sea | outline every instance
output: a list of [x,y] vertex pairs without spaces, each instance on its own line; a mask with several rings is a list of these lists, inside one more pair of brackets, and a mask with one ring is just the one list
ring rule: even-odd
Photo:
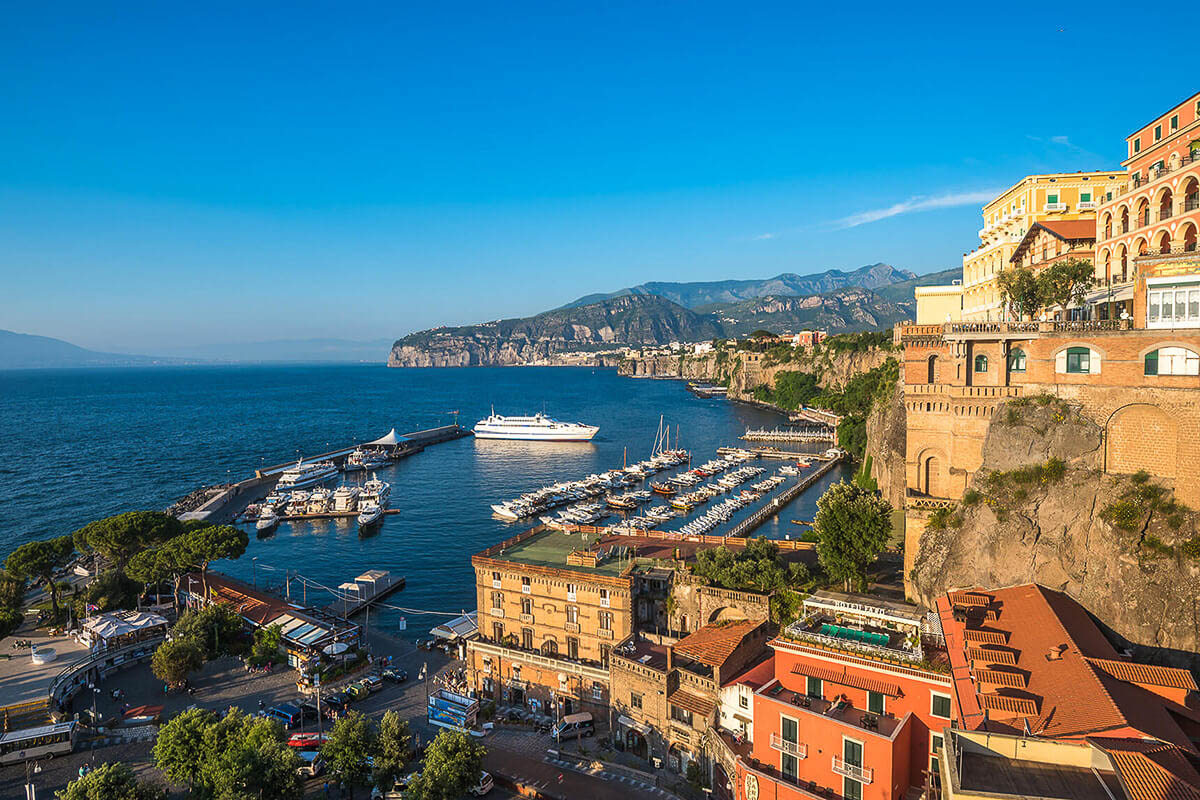
[[[469,427],[493,410],[504,414],[545,413],[555,418],[600,426],[591,443],[535,443],[463,439],[435,445],[377,473],[392,484],[391,505],[401,513],[387,516],[376,535],[361,538],[352,520],[283,523],[274,535],[259,539],[249,524],[250,545],[241,559],[214,564],[214,569],[281,592],[287,582],[294,600],[324,605],[333,599],[317,586],[335,587],[372,568],[407,576],[407,585],[370,616],[370,627],[394,635],[418,637],[450,616],[476,607],[471,555],[529,527],[534,522],[508,523],[493,516],[490,505],[555,482],[574,479],[648,458],[661,426],[670,428],[670,445],[690,450],[696,463],[715,457],[718,446],[736,445],[747,428],[776,427],[784,421],[778,413],[721,399],[698,399],[680,381],[626,378],[604,368],[544,367],[410,369],[369,365],[256,365],[14,371],[0,371],[0,554],[31,540],[68,534],[92,520],[130,510],[163,509],[200,486],[249,478],[257,468],[377,438],[393,428],[402,433],[458,422]],[[848,477],[851,468],[840,465],[755,532],[773,538],[796,537],[803,529],[791,520],[812,520],[817,499],[830,483]],[[759,462],[773,472],[778,462]]]

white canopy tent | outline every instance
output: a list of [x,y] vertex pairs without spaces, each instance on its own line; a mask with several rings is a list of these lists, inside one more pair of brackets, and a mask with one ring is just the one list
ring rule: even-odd
[[389,446],[398,446],[410,442],[409,438],[397,433],[395,428],[392,428],[390,432],[384,436],[364,444],[368,445]]

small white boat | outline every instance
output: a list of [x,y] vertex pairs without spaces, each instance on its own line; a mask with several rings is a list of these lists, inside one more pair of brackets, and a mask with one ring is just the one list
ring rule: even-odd
[[269,509],[260,514],[255,524],[256,531],[262,533],[268,532],[279,526],[280,518],[273,510]]
[[360,528],[366,528],[379,522],[383,516],[383,509],[377,504],[371,501],[369,501],[363,504],[357,517],[357,523]]

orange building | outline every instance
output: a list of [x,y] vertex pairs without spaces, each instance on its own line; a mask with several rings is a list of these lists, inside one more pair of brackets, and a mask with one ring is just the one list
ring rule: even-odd
[[1124,742],[1153,740],[1187,759],[1200,758],[1195,742],[1200,735],[1200,712],[1193,704],[1198,686],[1188,670],[1139,663],[1118,653],[1084,608],[1065,594],[1032,583],[998,590],[953,591],[938,600],[937,607],[953,672],[955,717],[958,728],[1049,739],[1083,740],[1101,736],[1119,750]]
[[751,742],[737,731],[722,730],[718,735],[731,756],[717,761],[724,774],[714,774],[714,784],[723,796],[746,800],[792,800],[839,797],[849,800],[895,800],[935,779],[943,729],[952,721],[952,690],[949,667],[937,633],[914,606],[865,597],[819,592],[805,599],[801,619],[771,641],[773,675],[751,674],[753,729]]
[[1171,328],[1200,326],[1200,253],[1197,248],[1197,234],[1200,227],[1200,93],[1195,94],[1127,137],[1126,182],[1122,189],[1106,194],[1097,216],[1097,266],[1105,280],[1097,299],[1107,294],[1133,316],[1139,327]]

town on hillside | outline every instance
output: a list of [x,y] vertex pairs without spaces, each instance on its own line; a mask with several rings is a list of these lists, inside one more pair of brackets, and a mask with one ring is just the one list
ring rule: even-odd
[[[518,533],[461,559],[474,576],[476,608],[444,617],[416,646],[370,626],[370,611],[404,585],[399,576],[371,569],[330,591],[294,571],[242,581],[221,572],[222,561],[253,558],[247,531],[209,513],[250,484],[221,486],[168,513],[135,511],[81,524],[72,535],[27,543],[8,555],[0,582],[1,795],[84,797],[300,797],[445,798],[508,792],[537,798],[648,797],[744,800],[1200,800],[1200,711],[1196,571],[1200,567],[1200,93],[1136,128],[1120,168],[1024,176],[983,207],[979,243],[963,255],[962,281],[915,288],[916,318],[886,331],[828,336],[824,330],[760,331],[742,338],[613,351],[625,375],[687,379],[698,394],[752,402],[798,415],[829,437],[828,462],[856,461],[854,480],[831,484],[796,538],[756,539],[750,525],[692,531],[524,515]],[[740,475],[702,499],[771,498],[750,463],[769,454],[750,448],[684,471],[699,478],[653,484],[663,498],[696,493],[701,478]],[[403,458],[429,445],[391,432],[367,458]],[[265,494],[291,465],[258,471],[252,488]],[[593,497],[624,491],[632,484],[615,470]],[[662,446],[645,470],[685,460]],[[455,424],[436,433],[437,441],[469,434]]]

